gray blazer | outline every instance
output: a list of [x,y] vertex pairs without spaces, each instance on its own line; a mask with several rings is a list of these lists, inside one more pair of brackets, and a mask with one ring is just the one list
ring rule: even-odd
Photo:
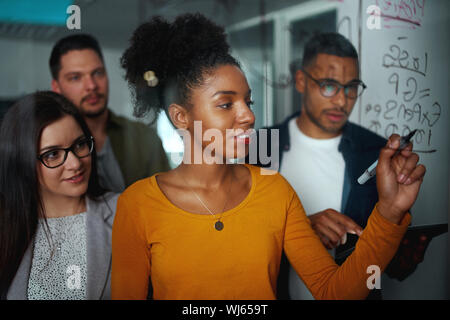
[[[86,222],[87,266],[87,283],[86,292],[88,300],[106,300],[111,299],[111,290],[110,286],[111,272],[111,261],[112,227],[116,209],[117,199],[119,194],[108,192],[103,197],[105,201],[101,200],[96,202],[88,198],[86,202],[87,209]],[[27,300],[28,283],[31,270],[32,256],[34,245],[34,240],[27,249],[7,294],[7,300]]]

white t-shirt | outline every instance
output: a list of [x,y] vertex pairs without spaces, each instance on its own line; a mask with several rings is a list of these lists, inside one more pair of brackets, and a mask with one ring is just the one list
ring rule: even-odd
[[[338,146],[341,140],[342,136],[329,139],[315,139],[305,135],[299,130],[295,118],[290,121],[288,125],[290,140],[290,150],[284,153],[281,165],[280,172],[290,183],[298,195],[301,201],[307,215],[313,214],[329,208],[336,210],[340,212],[341,208],[344,177],[345,164],[343,156],[338,150]],[[313,299],[309,291],[291,267],[289,274],[289,290],[291,298],[304,300]],[[329,252],[334,254],[333,250]]]

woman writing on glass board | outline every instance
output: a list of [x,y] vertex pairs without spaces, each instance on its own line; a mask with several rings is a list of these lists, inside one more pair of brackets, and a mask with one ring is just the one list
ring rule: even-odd
[[[116,219],[113,228],[112,299],[145,299],[151,281],[154,299],[274,299],[276,295],[276,283],[282,249],[316,298],[329,299],[359,299],[367,296],[367,266],[378,265],[382,271],[393,256],[410,221],[410,216],[407,212],[416,199],[425,170],[423,166],[417,165],[418,157],[411,152],[411,145],[404,151],[391,159],[398,145],[398,136],[390,137],[389,147],[382,150],[377,175],[380,198],[354,252],[341,267],[337,266],[312,229],[296,193],[281,175],[246,164],[231,164],[229,159],[243,158],[249,151],[249,141],[254,123],[250,88],[239,64],[230,54],[223,29],[202,16],[189,14],[178,17],[172,24],[157,17],[137,28],[122,61],[128,82],[133,89],[137,114],[153,111],[166,111],[172,123],[184,136],[185,153],[183,161],[177,168],[142,180],[129,187],[119,199]],[[401,184],[395,179],[401,172],[411,178],[411,184]],[[199,132],[208,132],[205,137],[199,136]],[[215,147],[212,152],[211,140]]]

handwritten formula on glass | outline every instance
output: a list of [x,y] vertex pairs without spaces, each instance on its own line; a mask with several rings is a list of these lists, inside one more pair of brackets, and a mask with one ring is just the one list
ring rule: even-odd
[[425,0],[376,0],[375,5],[380,11],[379,15],[383,18],[384,23],[383,28],[390,29],[415,29],[421,26],[425,13]]
[[387,138],[394,133],[404,136],[414,129],[418,129],[413,141],[415,145],[430,149],[433,141],[432,130],[439,121],[442,109],[440,103],[433,99],[432,90],[427,80],[429,64],[428,52],[412,52],[402,47],[401,42],[407,38],[402,37],[397,44],[390,44],[386,49],[382,57],[381,66],[387,70],[386,85],[382,85],[385,89],[381,96],[386,97],[385,101],[369,102],[363,106],[364,121],[369,129]]

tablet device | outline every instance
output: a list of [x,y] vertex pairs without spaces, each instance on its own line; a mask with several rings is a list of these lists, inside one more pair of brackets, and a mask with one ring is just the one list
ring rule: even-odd
[[[415,242],[419,241],[419,236],[423,235],[427,236],[426,245],[427,246],[433,238],[442,234],[448,232],[448,223],[443,223],[441,224],[426,225],[414,226],[410,226],[407,230],[406,234],[404,235],[404,239]],[[347,243],[336,248],[335,255],[335,259],[338,264],[340,264],[354,251],[355,245],[358,239],[358,236],[351,234],[347,234]],[[400,243],[400,248],[402,245]]]
[[410,237],[419,234],[424,234],[429,239],[433,238],[442,234],[448,232],[448,223],[443,223],[441,224],[425,225],[417,226],[413,226],[409,227],[406,233],[405,237]]

